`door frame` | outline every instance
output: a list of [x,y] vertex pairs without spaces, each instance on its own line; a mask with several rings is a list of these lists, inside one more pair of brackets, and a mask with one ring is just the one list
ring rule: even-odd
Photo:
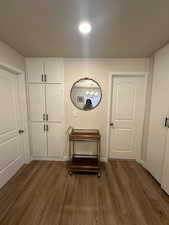
[[0,68],[3,70],[10,72],[18,77],[18,87],[19,103],[21,118],[21,125],[20,129],[24,130],[24,132],[22,135],[22,139],[24,158],[24,163],[26,163],[26,164],[30,162],[30,151],[29,138],[28,119],[28,111],[27,100],[26,84],[25,79],[26,81],[25,72],[25,71],[19,69],[7,64],[0,62]]
[[[109,79],[108,96],[108,103],[107,120],[107,129],[106,146],[106,160],[107,162],[109,158],[110,144],[110,132],[111,132],[109,124],[111,119],[111,113],[112,97],[113,85],[113,81],[114,77],[144,77],[145,81],[144,96],[144,105],[143,107],[144,109],[142,134],[142,144],[143,142],[143,132],[145,124],[145,115],[146,103],[146,99],[148,83],[148,77],[149,73],[147,72],[111,72],[109,75]],[[145,162],[142,160],[141,155],[142,145],[140,151],[136,153],[136,161],[140,163],[144,166]]]

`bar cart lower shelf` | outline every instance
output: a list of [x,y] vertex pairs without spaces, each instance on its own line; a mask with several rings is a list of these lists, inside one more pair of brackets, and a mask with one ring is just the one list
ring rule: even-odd
[[[74,129],[73,128],[71,132],[69,135],[69,157],[70,157],[69,161],[67,165],[69,175],[72,175],[72,173],[96,173],[100,178],[101,174],[100,155],[100,138],[101,140],[100,134],[98,130],[75,129]],[[75,142],[78,142],[76,141],[96,142],[97,146],[97,151],[95,155],[81,154],[76,154],[75,149]]]
[[68,162],[68,171],[71,176],[73,172],[74,173],[79,172],[94,173],[97,173],[99,178],[101,175],[101,168],[99,164],[100,164],[97,159],[91,158],[76,158],[72,159],[72,161]]

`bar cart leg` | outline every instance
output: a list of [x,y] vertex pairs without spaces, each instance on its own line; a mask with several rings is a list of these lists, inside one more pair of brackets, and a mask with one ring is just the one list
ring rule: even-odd
[[71,141],[69,139],[69,159],[70,161],[72,157],[71,148]]
[[74,152],[75,148],[75,143],[73,139],[73,156],[74,158],[75,150]]
[[99,166],[100,168],[97,175],[98,177],[99,178],[100,178],[102,174],[101,170],[100,161],[100,152],[101,146],[101,142],[102,141],[98,140],[97,145],[98,159]]

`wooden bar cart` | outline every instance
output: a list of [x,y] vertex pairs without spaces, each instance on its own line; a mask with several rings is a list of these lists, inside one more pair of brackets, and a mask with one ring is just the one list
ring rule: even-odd
[[[100,157],[100,146],[101,138],[99,130],[93,129],[72,129],[70,133],[69,134],[69,154],[68,171],[70,175],[73,173],[79,172],[96,173],[100,178],[101,174]],[[75,142],[95,142],[97,146],[97,149],[95,154],[83,154],[81,153],[77,154],[75,148]]]

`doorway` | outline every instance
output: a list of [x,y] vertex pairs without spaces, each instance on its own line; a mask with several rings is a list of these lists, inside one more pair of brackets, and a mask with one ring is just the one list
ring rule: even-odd
[[140,159],[141,153],[142,140],[143,132],[143,126],[145,106],[145,93],[146,87],[145,76],[131,76],[113,76],[112,82],[111,101],[110,113],[109,134],[110,139],[109,140],[109,158],[124,159]]

